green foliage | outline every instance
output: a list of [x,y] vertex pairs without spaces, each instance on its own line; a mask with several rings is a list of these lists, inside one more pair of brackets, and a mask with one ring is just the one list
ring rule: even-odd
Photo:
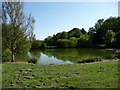
[[114,41],[115,34],[112,30],[108,30],[103,38],[104,38],[105,44],[108,45]]
[[[104,45],[104,47],[113,48],[120,48],[120,30],[119,32],[120,28],[120,17],[111,17],[105,20],[104,19],[100,19],[96,22],[94,27],[89,28],[88,34],[84,29],[85,28],[80,29],[78,28],[74,28],[71,30],[67,32],[64,32],[58,33],[52,37],[48,38],[46,38],[46,41],[47,45],[51,46],[64,47],[81,47],[79,48],[88,47],[100,47],[101,49],[101,45]],[[58,40],[60,39],[66,39],[64,40]],[[70,46],[67,44],[72,44]],[[62,44],[63,42],[63,46]],[[73,44],[74,42],[74,46]],[[70,42],[71,40],[71,43]]]
[[68,33],[64,31],[61,33],[61,39],[67,39],[68,37]]
[[88,63],[92,62],[101,61],[103,59],[100,57],[93,57],[91,58],[83,59],[80,61],[77,62],[79,63]]
[[95,25],[95,29],[98,30],[104,22],[104,19],[99,19]]
[[89,36],[87,35],[83,35],[78,39],[77,46],[78,47],[89,47],[90,45]]
[[95,34],[96,33],[96,29],[94,27],[90,27],[88,33],[90,36]]
[[115,59],[117,57],[114,55],[109,55],[104,58],[108,59]]
[[37,63],[37,59],[35,58],[30,58],[32,59],[28,60],[28,63],[31,63],[36,64]]
[[47,38],[46,37],[44,41],[46,42],[47,46],[48,46],[53,43],[51,43],[52,38],[53,37],[49,36]]
[[3,62],[7,62],[11,60],[12,58],[12,53],[10,49],[5,49],[3,52],[2,56],[2,60]]
[[41,48],[44,49],[46,48],[46,43],[42,43]]
[[52,49],[56,48],[56,46],[46,46],[46,49]]
[[120,31],[116,33],[115,39],[115,43],[117,48],[120,48]]
[[46,48],[46,43],[42,42],[44,41],[37,40],[32,42],[31,50],[42,49]]
[[119,58],[120,60],[120,52],[117,53],[117,58]]
[[82,35],[83,34],[87,34],[87,33],[83,27],[81,30]]
[[[90,36],[90,40],[93,46],[96,45],[96,46],[101,44],[105,44],[106,47],[110,47],[113,48],[111,47],[115,48],[113,47],[119,48],[119,41],[120,39],[118,39],[116,38],[120,36],[120,35],[117,35],[118,31],[119,33],[120,27],[120,17],[111,17],[105,20],[103,19],[99,19],[95,25],[94,27],[90,28],[88,33]],[[118,44],[117,42],[118,40]]]
[[69,39],[74,42],[74,46],[75,48],[78,42],[78,39],[80,38],[72,37]]
[[74,28],[68,32],[68,38],[74,37],[79,38],[82,33],[80,29],[78,28]]
[[23,8],[23,2],[3,2],[2,5],[2,31],[3,45],[3,49],[5,49],[9,48],[12,52],[12,60],[10,61],[14,62],[15,60],[14,56],[20,51],[20,52],[24,52],[25,51],[21,51],[27,47],[24,45],[27,40],[28,42],[33,33],[33,26],[35,22],[34,18],[31,15],[27,16],[29,17],[25,16]]
[[84,28],[81,29],[77,28],[73,28],[73,29],[67,32],[64,31],[60,33],[58,33],[55,35],[52,36],[54,37],[48,36],[45,40],[46,44],[49,46],[54,46],[66,48],[64,47],[69,48],[71,47],[72,48],[73,47],[77,47],[76,44],[77,46],[78,38],[83,35],[87,35],[87,33],[84,29]]
[[59,47],[67,48],[74,47],[76,46],[73,40],[65,39],[59,39],[57,40],[58,44],[58,48]]
[[[17,45],[17,48],[15,52],[17,53],[15,54],[23,54],[27,53],[30,49],[31,47],[31,43],[28,41],[24,41],[24,43],[22,39]],[[21,43],[22,43],[22,44],[21,45]]]

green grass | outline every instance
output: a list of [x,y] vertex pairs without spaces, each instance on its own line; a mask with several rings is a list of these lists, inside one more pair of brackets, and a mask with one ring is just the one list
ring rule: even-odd
[[44,65],[26,64],[5,63],[3,63],[2,68],[3,69],[2,72],[3,76],[2,81],[3,79],[2,84],[3,88],[118,88],[118,61],[112,61],[108,62],[105,62],[93,64],[58,64]]

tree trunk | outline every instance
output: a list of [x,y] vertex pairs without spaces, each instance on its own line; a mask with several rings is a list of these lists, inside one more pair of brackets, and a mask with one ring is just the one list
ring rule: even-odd
[[14,62],[15,59],[14,54],[14,50],[12,50],[12,58],[11,62]]
[[14,54],[15,56],[14,49],[15,51],[14,47],[14,43],[12,43],[12,49],[11,47],[12,51],[11,49],[12,53],[12,58],[11,62],[14,62],[15,60]]
[[14,62],[15,58],[14,59],[14,54],[12,54],[12,58],[11,62]]

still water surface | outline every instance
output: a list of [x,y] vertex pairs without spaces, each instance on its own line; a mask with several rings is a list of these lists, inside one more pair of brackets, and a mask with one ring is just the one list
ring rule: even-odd
[[114,51],[110,51],[102,49],[92,49],[88,48],[90,49],[86,48],[82,49],[78,48],[70,48],[68,49],[52,49],[38,50],[32,51],[28,53],[29,58],[30,57],[33,57],[38,59],[38,64],[47,65],[45,64],[57,63],[61,63],[59,64],[64,63],[73,63],[81,60],[82,59],[94,57],[98,57],[105,58],[115,54],[115,53]]

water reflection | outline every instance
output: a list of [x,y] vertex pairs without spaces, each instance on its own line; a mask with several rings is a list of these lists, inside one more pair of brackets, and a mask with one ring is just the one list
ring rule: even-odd
[[39,61],[37,63],[41,65],[45,65],[54,63],[59,64],[72,64],[72,62],[70,61],[65,61],[58,59],[55,57],[54,56],[45,54],[40,51],[32,51],[28,53],[28,55],[31,59],[33,57],[37,59]]
[[45,64],[58,63],[68,63],[77,62],[83,59],[87,58],[96,57],[100,57],[105,58],[109,56],[113,55],[116,53],[113,51],[109,51],[102,49],[89,49],[85,48],[83,49],[71,48],[69,49],[48,49],[42,50],[32,51],[28,53],[29,57],[33,57],[38,59],[38,64],[43,64],[41,65]]

